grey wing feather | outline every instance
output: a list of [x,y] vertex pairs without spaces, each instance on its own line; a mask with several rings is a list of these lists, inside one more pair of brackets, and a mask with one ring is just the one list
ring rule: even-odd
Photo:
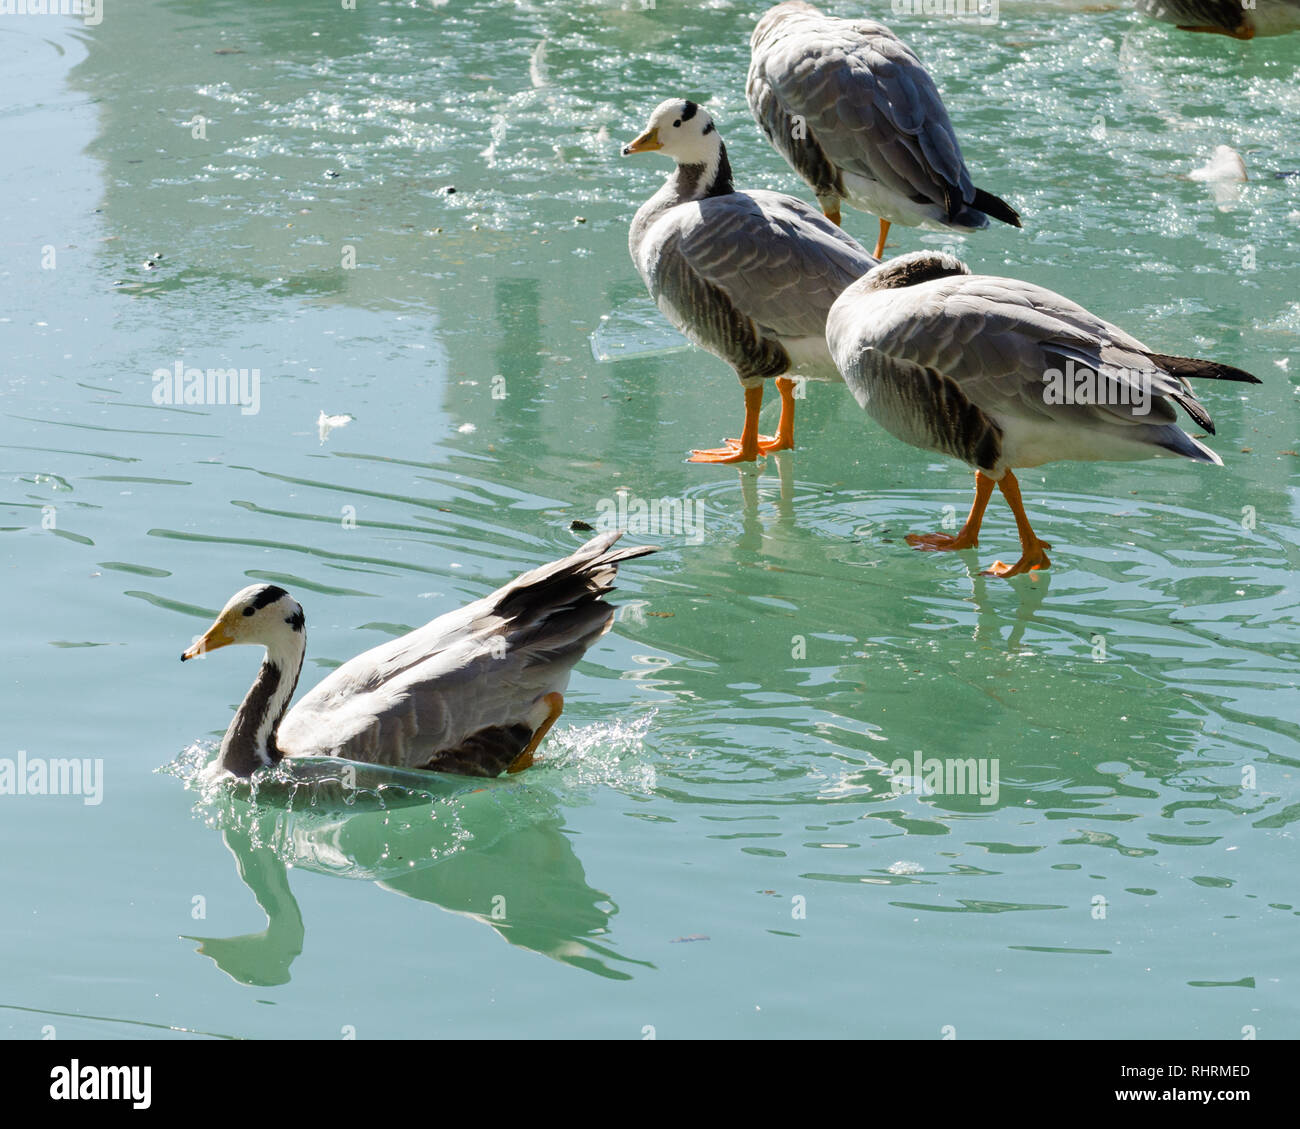
[[[862,246],[802,201],[778,193],[755,191],[708,198],[673,211],[675,226],[663,245],[660,262],[678,260],[709,287],[722,293],[741,313],[761,329],[782,337],[816,337],[824,334],[827,312],[841,292],[878,263]],[[673,304],[692,297],[673,292],[673,279],[665,272],[666,298]],[[652,281],[652,292],[661,289]]]
[[870,379],[871,413],[897,437],[916,446],[945,453],[991,473],[1002,460],[1002,428],[970,397],[960,383],[934,367],[888,357],[872,349],[859,358],[860,373],[846,376],[855,395],[861,399],[862,379]]
[[[1177,414],[1172,401],[1182,404],[1200,423],[1209,419],[1184,380],[1160,369],[1145,346],[1124,331],[1056,293],[1018,280],[966,275],[926,285],[926,308],[878,324],[871,344],[884,356],[939,370],[956,383],[973,403],[992,416],[1009,415],[1029,419],[1068,418],[1074,425],[1112,427],[1118,424],[1144,425],[1174,422]],[[1109,387],[1098,404],[1051,404],[1044,397],[1044,373],[1062,369],[1068,361],[1099,374]],[[1149,414],[1135,414],[1132,406],[1144,390],[1151,397]]]
[[778,96],[762,68],[756,65],[751,65],[747,85],[747,94],[752,113],[770,142],[822,200],[829,200],[846,195],[841,175],[815,137],[807,132],[806,122],[792,114]]

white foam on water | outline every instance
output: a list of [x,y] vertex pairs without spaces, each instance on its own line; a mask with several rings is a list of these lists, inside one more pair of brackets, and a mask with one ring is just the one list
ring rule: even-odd
[[644,760],[644,741],[657,711],[653,709],[636,717],[559,730],[550,734],[537,764],[562,772],[567,781],[585,785],[606,784],[623,791],[651,794],[658,784],[655,768]]
[[920,863],[900,859],[887,868],[889,873],[896,875],[912,875],[924,872],[925,867]]

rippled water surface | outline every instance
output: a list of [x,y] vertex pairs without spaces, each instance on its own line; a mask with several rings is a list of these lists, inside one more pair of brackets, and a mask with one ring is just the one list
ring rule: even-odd
[[[1211,356],[1256,372],[1264,384],[1202,386],[1224,469],[1178,461],[1048,466],[1021,476],[1031,515],[1053,547],[1051,572],[1007,583],[979,570],[1016,550],[1014,521],[995,500],[978,554],[917,554],[902,539],[969,505],[968,471],[897,442],[864,419],[842,387],[815,384],[799,407],[799,449],[744,471],[682,462],[740,426],[741,390],[723,363],[684,346],[650,306],[626,252],[627,224],[668,164],[617,153],[664,96],[703,99],[718,119],[740,184],[805,193],[749,120],[742,87],[757,4],[412,2],[330,6],[110,1],[100,26],[58,17],[0,17],[1,538],[3,758],[102,760],[100,796],[1,795],[0,1031],[9,1035],[432,1036],[987,1036],[1296,1037],[1300,1032],[1295,822],[1300,819],[1297,379],[1300,375],[1300,35],[1247,43],[1182,34],[1121,9],[1004,2],[992,28],[837,3],[886,18],[936,73],[978,184],[1011,200],[1026,221],[963,238],[894,227],[889,253],[948,245],[980,271],[1026,278],[1072,296],[1161,350]],[[617,496],[678,499],[699,524],[643,535],[662,551],[622,569],[619,620],[578,669],[540,767],[497,782],[361,770],[355,791],[331,763],[307,762],[243,787],[207,787],[198,777],[254,673],[255,654],[235,649],[182,668],[176,659],[233,591],[256,580],[285,584],[305,605],[310,632],[305,681],[572,548]],[[258,369],[258,409],[156,401],[154,371],[181,366]],[[1222,143],[1241,153],[1251,178],[1222,196],[1189,176]],[[925,758],[972,759],[996,777],[963,792],[925,779]],[[848,229],[873,239],[874,219],[846,211]]]

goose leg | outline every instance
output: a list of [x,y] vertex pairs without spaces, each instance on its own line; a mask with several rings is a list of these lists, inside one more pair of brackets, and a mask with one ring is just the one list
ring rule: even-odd
[[1007,470],[998,486],[1011,507],[1016,520],[1022,548],[1022,555],[1015,565],[1009,566],[998,560],[984,574],[1007,578],[1033,570],[1050,567],[1050,561],[1044,550],[1051,547],[1049,543],[1040,541],[1033,532],[1024,508],[1017,480],[1011,471]]
[[760,449],[764,454],[779,450],[794,449],[793,431],[795,408],[794,400],[795,380],[785,377],[776,377],[775,383],[781,398],[781,409],[776,436],[772,439],[760,436]]
[[879,220],[879,232],[878,241],[874,253],[874,257],[879,260],[883,260],[886,238],[891,226],[891,222],[881,218]]
[[[791,378],[777,377],[775,383],[781,398],[781,410],[776,436],[757,435],[758,453],[766,454],[780,450],[794,449],[793,433],[795,381]],[[743,444],[741,439],[728,438],[724,441],[729,447],[738,448]]]
[[744,390],[745,402],[745,418],[740,441],[730,441],[731,445],[716,449],[698,449],[693,451],[689,462],[704,463],[732,463],[756,460],[760,452],[758,428],[758,418],[763,396],[762,384]]
[[827,219],[828,219],[837,226],[841,226],[841,212],[837,201],[829,206],[823,205],[823,212]]
[[550,710],[546,719],[540,724],[525,748],[506,769],[507,773],[517,773],[533,765],[534,761],[533,754],[562,712],[564,702],[563,695],[557,692],[552,692],[543,698]]
[[985,510],[995,485],[995,480],[977,470],[975,478],[975,496],[967,518],[961,529],[954,535],[941,533],[925,534],[909,534],[906,538],[907,543],[923,550],[960,550],[978,547],[978,536]]

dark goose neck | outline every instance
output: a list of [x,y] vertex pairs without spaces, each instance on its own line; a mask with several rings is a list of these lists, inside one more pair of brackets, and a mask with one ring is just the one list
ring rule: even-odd
[[664,213],[682,204],[711,197],[727,195],[734,192],[733,175],[724,144],[719,140],[717,154],[707,162],[677,165],[664,184],[639,210],[633,222],[630,233],[630,244],[634,259],[642,238],[649,229]]
[[724,144],[720,140],[716,158],[709,163],[679,164],[669,182],[674,189],[678,203],[734,193],[733,174]]
[[276,764],[284,757],[276,742],[276,732],[287,710],[301,672],[305,648],[305,631],[294,632],[293,641],[297,646],[280,654],[269,649],[254,682],[231,723],[222,742],[220,762],[223,768],[241,777],[248,777],[259,768]]

